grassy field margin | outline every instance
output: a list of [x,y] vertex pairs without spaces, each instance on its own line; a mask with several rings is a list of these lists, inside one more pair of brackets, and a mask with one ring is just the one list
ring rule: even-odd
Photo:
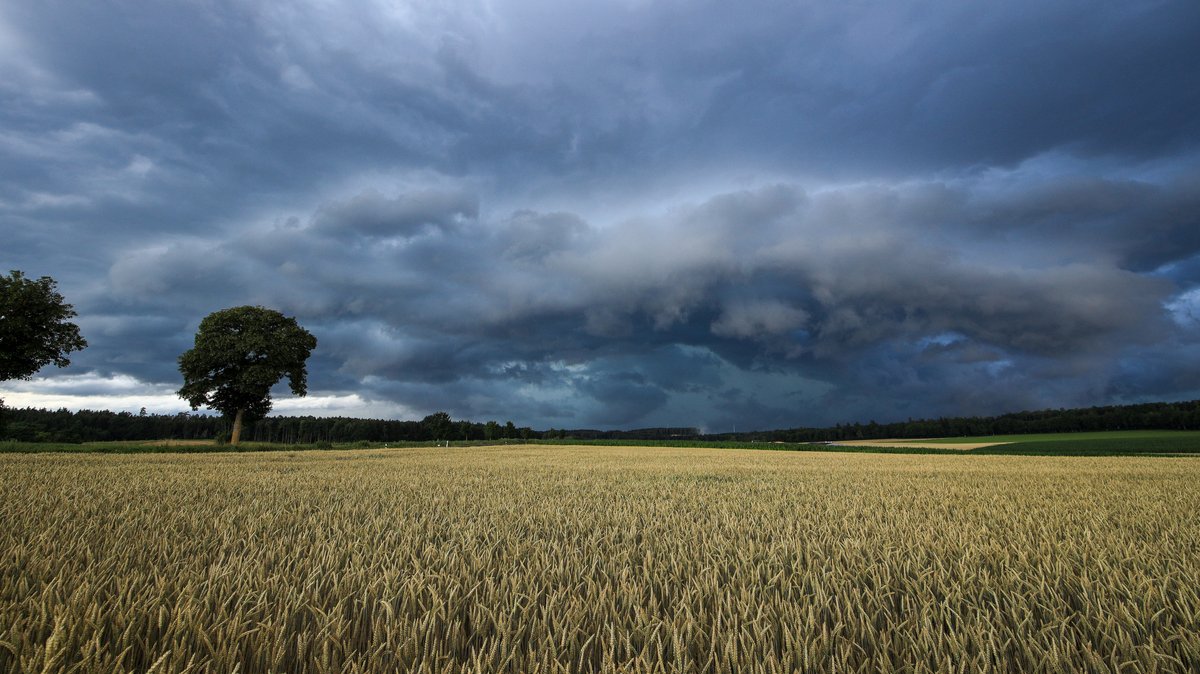
[[[750,442],[683,440],[596,440],[582,441],[573,439],[472,441],[375,442],[295,444],[246,442],[235,447],[207,441],[94,442],[77,444],[0,441],[0,453],[170,453],[249,452],[402,448],[437,447],[467,447],[527,445],[622,447],[663,447],[764,450],[780,451],[936,455],[1121,456],[1171,456],[1200,454],[1200,431],[1118,431],[1104,432],[941,438],[925,439],[926,447],[857,446],[821,443]],[[941,448],[938,444],[1002,442],[1006,444],[968,450]],[[896,442],[913,443],[913,439],[903,439]]]

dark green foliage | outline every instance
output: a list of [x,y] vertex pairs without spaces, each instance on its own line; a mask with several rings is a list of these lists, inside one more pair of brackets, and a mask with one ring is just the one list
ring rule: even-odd
[[306,361],[318,342],[313,335],[298,325],[295,319],[272,310],[256,306],[242,306],[215,312],[203,319],[196,334],[194,347],[180,356],[179,365],[185,383],[177,393],[195,409],[205,406],[231,417],[242,410],[249,421],[265,416],[272,407],[270,389],[286,375],[291,391],[298,396],[306,395]]
[[444,440],[449,438],[453,422],[449,414],[445,412],[437,412],[427,416],[421,422],[425,428],[426,433],[429,437],[435,440]]
[[[11,425],[0,433],[0,440],[10,439],[28,442],[92,442],[213,439],[222,434],[229,438],[231,425],[229,419],[203,414],[138,414],[100,410],[53,410],[25,408],[6,410]],[[248,441],[299,444],[327,441],[335,443],[367,442],[379,444],[412,443],[416,446],[435,439],[423,421],[300,416],[271,416],[247,425],[243,438]],[[501,441],[504,427],[495,422],[479,423],[457,421],[452,424],[454,436],[446,439],[475,442]],[[528,429],[531,437],[538,437],[538,432]],[[494,434],[488,438],[488,428],[492,428]],[[515,429],[516,436],[526,429]]]
[[183,440],[212,439],[222,432],[228,434],[229,422],[221,417],[183,413],[168,415],[158,414],[136,415],[129,412],[113,412],[105,410],[88,410],[72,411],[64,408],[57,410],[24,408],[4,410],[9,423],[0,433],[0,439],[6,440],[55,442],[138,441],[170,439]]
[[45,365],[52,364],[62,368],[70,364],[67,354],[84,349],[88,345],[76,325],[68,320],[78,315],[56,290],[56,283],[52,278],[44,276],[36,280],[25,277],[22,272],[14,270],[7,276],[0,275],[0,381],[29,378]]

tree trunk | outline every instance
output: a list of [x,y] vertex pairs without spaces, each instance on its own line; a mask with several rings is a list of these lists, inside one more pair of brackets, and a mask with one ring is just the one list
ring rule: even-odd
[[235,446],[239,444],[243,423],[243,419],[244,409],[238,409],[236,413],[231,436],[230,444]]

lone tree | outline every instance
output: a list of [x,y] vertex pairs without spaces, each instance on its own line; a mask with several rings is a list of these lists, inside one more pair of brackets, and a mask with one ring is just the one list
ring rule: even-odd
[[205,406],[235,418],[230,443],[238,445],[244,421],[264,417],[272,407],[270,389],[286,375],[293,395],[306,396],[306,361],[317,343],[316,338],[292,318],[259,306],[241,306],[215,312],[203,319],[196,334],[194,347],[178,357],[185,384],[177,393],[195,409]]
[[59,367],[69,366],[68,353],[81,350],[87,346],[86,340],[80,335],[78,326],[68,320],[78,315],[56,290],[56,283],[52,278],[44,276],[36,280],[26,278],[22,272],[14,270],[7,276],[0,275],[0,381],[29,378],[45,365],[52,363]]

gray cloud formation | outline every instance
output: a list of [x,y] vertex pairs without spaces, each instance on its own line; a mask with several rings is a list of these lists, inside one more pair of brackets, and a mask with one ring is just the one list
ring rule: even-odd
[[1017,2],[989,8],[937,2],[810,5],[765,1],[749,7],[715,3],[439,3],[437,7],[378,2],[273,4],[231,0],[183,5],[12,3],[0,14],[0,228],[0,264],[60,279],[92,346],[65,375],[133,376],[150,386],[175,382],[175,361],[203,314],[238,303],[262,303],[298,316],[322,341],[312,364],[311,389],[475,418],[509,418],[539,426],[703,425],[712,428],[781,426],[1200,396],[1189,369],[1200,328],[1190,317],[1200,279],[1200,82],[1195,67],[1200,9],[1192,2]]
[[[811,399],[821,387],[806,379],[834,384],[886,352],[897,360],[886,369],[912,369],[938,375],[929,386],[944,386],[952,370],[972,375],[963,385],[989,384],[1007,370],[1086,360],[1085,372],[1123,349],[1152,344],[1178,332],[1162,308],[1177,287],[1165,279],[1123,269],[1110,257],[1037,263],[1002,252],[983,260],[977,251],[908,219],[911,198],[928,203],[928,187],[833,189],[810,195],[796,186],[780,185],[722,195],[666,215],[597,228],[570,214],[522,211],[493,222],[466,217],[458,193],[414,192],[385,197],[373,191],[321,206],[307,221],[265,226],[235,237],[132,252],[111,269],[113,295],[157,295],[179,312],[182,301],[196,317],[211,309],[213,297],[242,297],[294,313],[313,326],[344,377],[437,386],[460,385],[531,388],[531,403],[541,391],[558,391],[563,415],[582,414],[568,404],[601,403],[594,419],[609,424],[636,423],[666,405],[675,385],[664,363],[681,347],[692,356],[677,366],[710,371],[702,381],[714,408],[721,393],[757,371],[792,373]],[[964,223],[976,219],[971,199],[948,195],[939,211]],[[397,227],[357,226],[385,206]],[[1031,247],[1061,246],[1054,233],[1024,242]],[[404,403],[415,405],[429,392],[419,386]],[[453,222],[454,227],[408,226],[417,222]],[[715,376],[721,362],[728,362],[735,375]],[[458,401],[462,415],[484,413]]]

